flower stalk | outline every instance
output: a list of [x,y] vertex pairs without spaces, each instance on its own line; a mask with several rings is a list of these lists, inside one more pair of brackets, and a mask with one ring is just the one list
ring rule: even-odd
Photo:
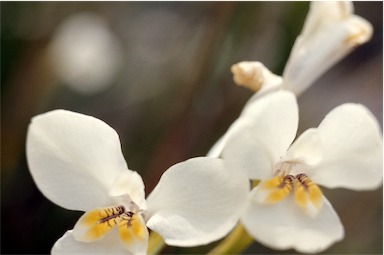
[[250,236],[246,231],[240,222],[229,235],[225,238],[214,248],[208,253],[207,252],[208,255],[225,254],[239,254],[241,253],[250,246],[253,242],[253,237]]
[[147,253],[148,255],[152,255],[159,254],[162,249],[166,246],[164,241],[162,237],[158,234],[156,232],[152,231],[150,234],[148,244],[148,249]]

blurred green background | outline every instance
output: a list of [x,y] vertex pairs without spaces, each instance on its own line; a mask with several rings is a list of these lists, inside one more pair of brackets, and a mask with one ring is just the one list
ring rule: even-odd
[[[37,114],[60,108],[88,114],[103,120],[119,132],[124,153],[130,169],[138,171],[144,179],[147,195],[151,191],[164,171],[173,164],[195,156],[203,156],[239,114],[252,92],[234,85],[230,71],[230,65],[245,60],[261,61],[276,74],[281,74],[295,38],[301,30],[308,8],[307,2],[1,2],[1,254],[48,253],[54,242],[73,226],[81,213],[64,210],[47,200],[35,186],[27,168],[25,156],[25,136],[30,119]],[[382,124],[383,88],[383,33],[383,2],[355,2],[355,12],[370,21],[374,27],[374,35],[371,41],[357,49],[321,78],[299,98],[300,110],[300,132],[310,127],[315,127],[332,108],[344,102],[357,102],[365,104]],[[330,254],[383,254],[383,194],[381,189],[373,191],[357,192],[343,189],[323,190],[337,211],[345,227],[346,238],[323,253]],[[273,251],[255,242],[245,253],[260,254],[273,253],[290,254],[296,251]],[[164,253],[202,253],[209,247],[190,249],[168,247]]]

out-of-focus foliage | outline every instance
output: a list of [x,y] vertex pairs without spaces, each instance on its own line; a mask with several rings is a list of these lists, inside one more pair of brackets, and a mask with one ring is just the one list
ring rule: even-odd
[[[71,229],[81,213],[68,211],[51,203],[38,191],[28,171],[25,156],[25,137],[30,118],[39,113],[61,108],[95,116],[110,124],[119,133],[128,165],[143,176],[147,194],[151,191],[163,172],[173,164],[195,156],[203,156],[237,116],[252,92],[235,86],[229,70],[232,64],[245,60],[261,61],[276,74],[281,74],[294,40],[301,29],[308,7],[308,2],[35,2],[1,2],[1,219],[1,253],[48,253],[53,244],[67,229]],[[319,80],[299,98],[301,131],[317,125],[332,108],[344,102],[364,103],[382,122],[382,58],[382,2],[355,2],[355,12],[374,24],[374,37],[370,42],[360,47]],[[326,195],[334,206],[345,226],[346,237],[324,253],[382,253],[382,189],[376,191],[362,192],[325,190]],[[271,250],[255,242],[247,253],[294,253]],[[168,247],[166,252],[195,253],[204,251],[204,247],[191,249]]]

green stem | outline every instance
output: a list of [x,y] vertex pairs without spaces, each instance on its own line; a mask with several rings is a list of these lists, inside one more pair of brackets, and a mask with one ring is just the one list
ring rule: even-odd
[[150,234],[148,244],[148,250],[147,255],[151,255],[158,254],[165,246],[164,240],[163,240],[161,236],[156,233],[152,231]]
[[231,233],[224,239],[213,249],[207,254],[209,255],[224,254],[238,254],[242,252],[252,244],[253,240],[253,239],[245,230],[243,226],[239,223]]

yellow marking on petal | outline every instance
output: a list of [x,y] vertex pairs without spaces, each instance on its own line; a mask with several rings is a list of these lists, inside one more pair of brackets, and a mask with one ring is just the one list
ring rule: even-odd
[[269,203],[275,203],[280,201],[286,197],[287,196],[288,196],[292,189],[292,179],[294,177],[289,175],[284,177],[282,176],[277,176],[264,182],[261,187],[263,189],[268,193],[264,202]]
[[95,241],[100,239],[105,236],[105,234],[109,232],[114,226],[118,224],[119,220],[119,218],[115,218],[99,224],[97,224],[92,227],[84,234],[84,238],[85,238],[91,241]]
[[285,177],[279,176],[277,176],[268,180],[263,183],[263,188],[268,189],[276,188],[277,187],[283,182],[284,178]]
[[95,210],[94,210],[87,212],[80,218],[79,222],[86,226],[91,226],[98,223],[100,219],[100,211],[101,210],[97,209]]
[[308,214],[313,217],[317,215],[322,207],[323,197],[321,190],[317,185],[310,180],[305,174],[300,174],[296,176],[297,180],[295,183],[295,201],[299,207],[305,211]]
[[301,184],[297,184],[296,186],[295,184],[295,201],[301,208],[305,208],[308,201],[308,200],[307,196],[306,191],[302,185]]
[[135,235],[137,237],[142,240],[144,240],[146,239],[148,235],[148,231],[145,224],[143,224],[143,221],[140,215],[134,214],[132,218],[131,224],[133,232]]
[[266,202],[269,203],[275,203],[280,201],[286,197],[290,192],[290,189],[288,188],[282,188],[284,189],[280,189],[270,192],[270,193],[267,197]]
[[132,216],[131,214],[124,214],[120,216],[120,221],[118,225],[119,231],[119,235],[121,240],[125,243],[129,243],[131,242],[133,238],[131,229],[130,228],[130,227]]
[[120,215],[125,211],[124,207],[120,206],[115,206],[117,207],[98,208],[87,212],[79,219],[74,228],[74,232],[73,233],[76,240],[86,242],[92,242],[100,239],[106,235],[113,227],[119,223],[120,219]]
[[123,206],[117,206],[116,207],[98,208],[87,212],[81,217],[79,221],[86,226],[91,226],[98,223],[103,221],[111,217],[117,217],[125,211]]
[[122,215],[121,214],[120,219],[121,219],[118,225],[119,225],[119,235],[122,242],[127,246],[132,245],[133,242],[145,242],[148,238],[148,231],[145,224],[143,219],[142,219],[141,215],[132,213],[126,213]]

